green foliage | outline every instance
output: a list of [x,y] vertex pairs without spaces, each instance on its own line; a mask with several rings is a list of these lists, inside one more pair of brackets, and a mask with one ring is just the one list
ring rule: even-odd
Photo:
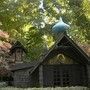
[[38,30],[37,29],[32,27],[32,29],[31,27],[27,33],[26,32],[26,37],[27,45],[26,45],[28,49],[29,52],[31,52],[27,54],[31,57],[32,60],[32,58],[35,59],[37,58],[35,57],[38,57],[42,51],[44,47],[42,36],[42,33]]
[[[40,0],[0,0],[0,29],[9,33],[10,37],[10,42],[18,40],[23,43],[23,44],[28,50],[28,58],[29,56],[30,60],[37,59],[38,56],[46,49],[47,49],[54,43],[53,36],[51,29],[54,24],[58,19],[59,21],[59,17],[62,16],[63,20],[71,26],[71,30],[68,31],[68,34],[76,41],[83,43],[90,43],[90,1],[88,0],[44,0],[43,5],[45,11],[44,11],[40,9],[39,10]],[[43,38],[43,36],[47,36],[47,38]]]

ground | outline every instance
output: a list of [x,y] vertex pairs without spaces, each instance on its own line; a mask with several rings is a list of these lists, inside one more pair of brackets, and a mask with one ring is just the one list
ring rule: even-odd
[[1,88],[0,89],[1,90],[90,90],[90,88],[87,89],[86,87],[65,87],[61,88],[63,87],[50,88],[51,87],[45,88],[20,88],[8,87],[3,87]]

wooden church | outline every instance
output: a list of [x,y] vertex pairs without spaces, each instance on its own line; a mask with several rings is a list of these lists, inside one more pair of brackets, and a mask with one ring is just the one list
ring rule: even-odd
[[67,35],[63,33],[62,33],[56,42],[43,56],[39,58],[40,59],[36,61],[34,60],[33,62],[27,63],[23,61],[23,58],[26,52],[26,49],[22,46],[20,42],[16,42],[12,47],[10,50],[10,54],[13,58],[15,62],[12,66],[11,64],[10,67],[11,73],[8,82],[10,85],[18,87],[57,87],[74,86],[85,86],[89,87],[90,85],[90,59],[82,49]]

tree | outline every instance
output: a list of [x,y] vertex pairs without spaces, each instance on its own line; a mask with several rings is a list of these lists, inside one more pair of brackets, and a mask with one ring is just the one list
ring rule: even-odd
[[60,16],[62,16],[64,22],[70,24],[71,28],[72,29],[68,31],[68,33],[74,40],[74,41],[82,43],[90,43],[90,5],[89,6],[90,2],[89,0],[0,0],[0,29],[9,33],[10,38],[9,41],[12,42],[19,40],[28,50],[28,58],[29,56],[31,60],[35,59],[43,52],[51,46],[53,45],[54,41],[55,41],[51,30],[53,25],[59,20]]
[[8,41],[9,37],[8,33],[4,32],[5,31],[0,30],[0,76],[4,76],[8,74],[9,70],[9,66],[6,58],[8,55],[9,50],[11,47],[11,45]]

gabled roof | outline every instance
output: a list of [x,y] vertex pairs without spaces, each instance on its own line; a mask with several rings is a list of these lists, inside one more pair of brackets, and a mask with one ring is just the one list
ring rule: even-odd
[[16,71],[25,69],[29,69],[28,68],[32,70],[35,66],[37,63],[37,61],[35,59],[34,61],[29,62],[17,63],[13,64],[15,65],[10,65],[9,67],[11,71]]
[[17,42],[13,45],[12,46],[10,49],[10,53],[13,53],[17,48],[22,49],[26,54],[26,50],[24,46],[18,41],[15,41]]
[[44,57],[41,58],[38,63],[33,69],[31,72],[31,74],[44,62],[48,60],[50,59],[48,58],[50,58],[54,55],[58,53],[63,53],[67,55],[75,60],[78,60],[76,61],[84,65],[87,64],[88,64],[89,58],[83,50],[70,38],[69,37],[69,36],[64,33],[62,33],[58,38],[58,39],[55,44],[51,47]]
[[90,57],[90,44],[82,44],[78,43],[78,44],[86,54]]

